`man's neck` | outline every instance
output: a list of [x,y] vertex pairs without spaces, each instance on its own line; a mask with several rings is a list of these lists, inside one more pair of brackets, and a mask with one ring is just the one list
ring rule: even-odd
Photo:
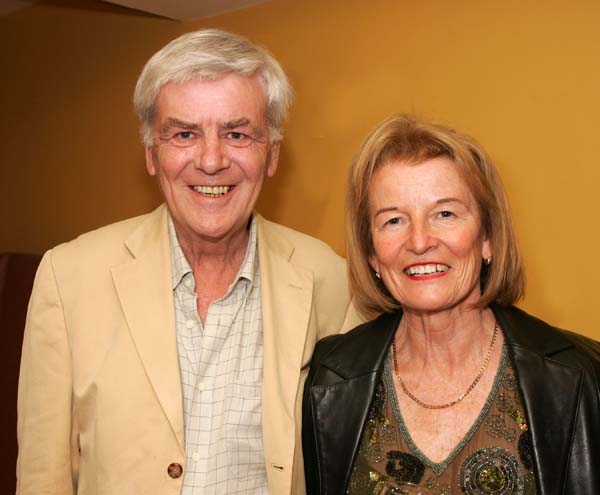
[[204,324],[210,305],[215,301],[224,297],[229,288],[236,279],[246,255],[250,238],[250,231],[249,227],[224,239],[215,240],[207,240],[187,235],[179,231],[174,224],[178,240],[182,251],[193,273],[197,298],[197,309],[201,320]]

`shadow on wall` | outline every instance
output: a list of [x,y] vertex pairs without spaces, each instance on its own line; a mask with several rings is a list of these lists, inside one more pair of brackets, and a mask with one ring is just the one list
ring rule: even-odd
[[125,15],[145,17],[150,17],[163,18],[154,14],[148,13],[109,3],[105,1],[93,0],[28,0],[26,4],[33,4],[43,6],[48,6],[82,10],[89,11],[115,13],[121,15]]
[[323,212],[329,202],[329,198],[317,196],[307,188],[292,179],[302,176],[297,172],[297,154],[293,154],[289,151],[284,142],[280,151],[279,165],[276,173],[272,178],[266,178],[256,209],[267,219],[315,236],[320,231],[323,220]]
[[2,448],[0,452],[0,485],[3,493],[15,493],[16,483],[15,470],[17,455],[16,428],[17,418],[17,390],[22,343],[27,307],[36,270],[41,257],[36,255],[17,253],[0,253],[0,327],[3,332],[3,344],[0,348],[0,382],[6,398],[0,411],[0,444]]

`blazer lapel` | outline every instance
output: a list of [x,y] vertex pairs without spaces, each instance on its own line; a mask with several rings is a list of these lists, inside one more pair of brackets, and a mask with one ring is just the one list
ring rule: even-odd
[[312,306],[313,282],[313,275],[311,271],[293,264],[292,259],[295,247],[259,215],[255,213],[255,218],[258,224],[258,242],[261,283],[261,298],[263,321],[264,361],[263,384],[263,424],[269,428],[263,428],[265,455],[267,462],[277,464],[277,469],[287,470],[291,475],[291,461],[294,455],[294,426],[296,396],[300,380],[300,373]]
[[184,438],[182,396],[177,353],[173,299],[171,283],[170,251],[167,226],[167,209],[162,205],[124,242],[134,258],[131,262],[112,268],[112,275],[128,326],[151,384],[180,444],[183,452],[184,446]]
[[520,386],[532,441],[534,456],[534,468],[538,475],[541,493],[557,493],[560,487],[564,486],[566,469],[568,465],[582,383],[582,372],[578,369],[569,367],[552,360],[551,355],[573,345],[541,321],[530,318],[527,327],[519,319],[521,313],[511,313],[495,307],[494,312],[504,332]]

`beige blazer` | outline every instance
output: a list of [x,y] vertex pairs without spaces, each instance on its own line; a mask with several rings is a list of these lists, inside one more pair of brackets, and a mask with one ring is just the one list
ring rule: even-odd
[[[18,432],[17,493],[22,495],[65,494],[180,494],[183,477],[171,478],[168,473],[170,463],[185,464],[182,396],[177,354],[166,207],[162,206],[150,214],[128,220],[91,232],[47,252],[40,266],[32,293],[24,339],[18,399]],[[302,389],[313,348],[318,338],[354,326],[359,318],[351,308],[343,260],[322,242],[263,219],[257,214],[264,340],[263,431],[265,455],[270,494],[304,494],[304,484],[300,434]]]

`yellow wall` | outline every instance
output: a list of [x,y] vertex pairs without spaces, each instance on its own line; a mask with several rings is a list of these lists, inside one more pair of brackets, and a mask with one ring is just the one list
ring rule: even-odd
[[149,56],[171,38],[190,29],[213,26],[237,31],[268,47],[285,67],[297,92],[278,175],[266,185],[258,207],[268,217],[324,239],[343,254],[343,201],[346,166],[366,132],[389,114],[408,111],[452,125],[477,137],[496,159],[512,202],[516,226],[527,265],[528,295],[521,306],[551,322],[600,339],[600,312],[594,310],[600,274],[593,266],[600,236],[595,225],[600,175],[596,145],[600,131],[600,63],[600,3],[594,0],[481,2],[476,0],[411,2],[395,0],[275,0],[270,3],[203,21],[180,23],[117,11],[87,11],[55,7],[34,7],[0,20],[1,63],[0,178],[3,193],[0,199],[0,250],[40,251],[91,228],[151,209],[161,199],[152,181],[144,175],[142,147],[137,143],[137,124],[129,102],[138,72]]

